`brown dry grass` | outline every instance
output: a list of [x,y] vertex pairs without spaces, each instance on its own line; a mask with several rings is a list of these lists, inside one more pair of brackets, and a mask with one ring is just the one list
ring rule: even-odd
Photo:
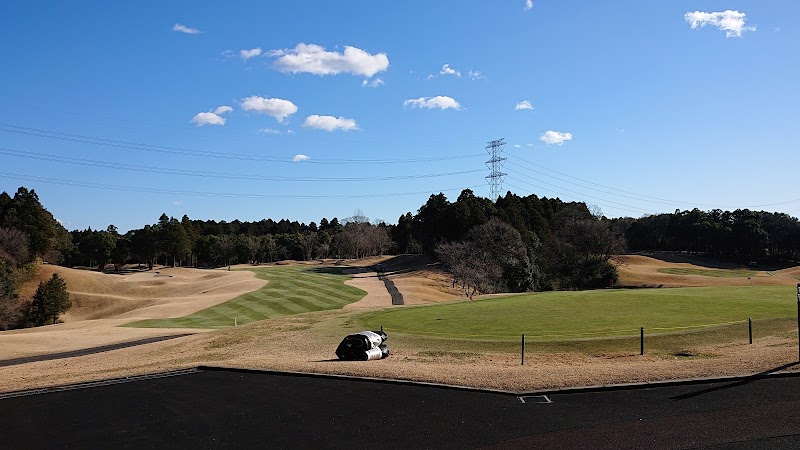
[[396,334],[390,336],[391,357],[382,361],[360,362],[336,362],[333,351],[343,335],[353,330],[354,312],[327,311],[258,322],[239,327],[100,354],[0,368],[0,391],[6,391],[145,373],[202,365],[325,373],[436,382],[479,387],[521,390],[744,374],[766,371],[796,360],[796,340],[788,336],[771,336],[757,340],[755,344],[726,344],[685,349],[689,353],[703,356],[686,358],[665,354],[639,356],[636,352],[610,354],[538,353],[529,347],[525,366],[520,366],[519,354],[511,352],[473,351],[457,342],[437,347],[421,347],[413,342],[417,339]]
[[[0,359],[6,359],[76,350],[149,337],[184,333],[188,330],[174,329],[152,329],[119,327],[119,325],[140,319],[184,316],[262,287],[267,282],[255,278],[255,273],[242,271],[215,271],[181,268],[168,268],[124,275],[114,275],[49,265],[43,265],[38,268],[35,278],[25,285],[20,292],[33,294],[39,281],[48,279],[55,272],[66,281],[73,307],[62,317],[64,323],[42,327],[0,332]],[[206,331],[192,329],[188,332],[199,332]]]
[[660,258],[643,255],[626,255],[612,258],[612,262],[619,264],[618,269],[620,278],[619,284],[623,286],[670,287],[738,286],[765,286],[794,285],[798,280],[791,274],[800,274],[800,268],[790,268],[771,273],[767,271],[757,271],[753,277],[732,277],[728,278],[699,275],[685,275],[661,273],[658,269],[669,268],[710,269],[703,260],[686,256],[676,259],[674,254],[669,256],[672,261],[694,261],[692,262],[671,262],[665,261],[663,255],[656,255]]
[[[535,346],[528,347],[525,366],[519,366],[519,355],[512,350],[455,341],[428,343],[416,336],[392,335],[389,341],[393,356],[384,360],[364,363],[334,361],[333,351],[343,335],[359,329],[358,310],[326,311],[257,322],[236,328],[214,331],[157,343],[75,358],[40,362],[0,368],[0,392],[204,365],[312,372],[426,381],[481,387],[521,390],[745,374],[767,371],[796,360],[797,340],[794,334],[785,332],[758,338],[753,345],[734,343],[707,345],[681,349],[693,357],[680,357],[666,352],[639,356],[635,350],[630,353],[609,353],[536,351]],[[120,319],[97,320],[79,320],[41,329],[0,333],[0,359],[23,355],[64,351],[63,339],[73,340],[75,349],[124,340],[107,331],[165,334],[165,330],[112,328]],[[699,286],[736,284],[742,280],[691,275],[670,275],[657,272],[660,267],[704,267],[686,263],[667,262],[644,256],[631,256],[620,268],[623,282],[632,285]],[[426,264],[417,264],[407,271],[394,267],[390,276],[409,304],[443,301],[462,297],[461,292],[451,289],[447,275]],[[143,302],[174,297],[159,297],[154,293],[159,289],[168,290],[170,279],[186,298],[203,296],[193,285],[213,280],[229,295],[233,287],[219,277],[204,279],[176,273],[163,284],[143,279],[135,299]],[[360,305],[379,309],[390,302],[381,281],[362,268],[383,261],[360,261],[359,277],[349,282],[369,292]],[[80,275],[74,285],[88,293],[102,289],[109,303],[119,300],[109,295],[124,295],[116,283],[96,274]],[[753,277],[754,284],[793,283],[800,269],[794,268]],[[244,272],[199,271],[203,274],[248,274]],[[35,335],[35,340],[15,341],[14,336]]]

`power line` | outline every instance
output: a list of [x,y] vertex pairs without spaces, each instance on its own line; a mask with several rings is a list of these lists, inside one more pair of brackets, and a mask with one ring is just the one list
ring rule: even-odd
[[[645,214],[649,214],[640,210],[632,210],[616,206],[611,206],[601,203],[593,203],[599,206],[609,209],[616,209],[626,211],[631,213],[640,215]],[[532,194],[536,194],[530,189],[525,189],[510,183],[506,183],[510,186],[515,188],[522,192],[531,192]],[[561,196],[556,195],[557,198]],[[578,200],[571,200],[574,201],[580,201]]]
[[474,185],[465,187],[398,193],[389,193],[379,194],[375,193],[351,195],[313,195],[279,194],[233,193],[173,190],[169,189],[158,189],[135,186],[112,185],[77,181],[7,172],[0,172],[0,176],[27,181],[34,181],[62,185],[106,190],[142,192],[148,193],[214,197],[237,198],[266,199],[352,199],[379,197],[393,197],[419,195],[437,191],[442,192],[459,191],[465,189],[477,188],[482,185]]
[[[605,199],[586,195],[572,191],[567,190],[568,192],[572,192],[577,195],[598,200],[597,204],[604,207],[618,209],[638,214],[651,214],[657,212],[655,211],[646,209],[620,203]],[[511,178],[515,181],[535,188],[554,193],[559,197],[563,197],[564,196],[563,192],[559,192],[515,178]],[[585,202],[585,200],[576,200],[579,201]],[[516,185],[515,187],[519,189]]]
[[[294,163],[290,157],[279,158],[279,157],[243,153],[221,152],[193,149],[189,148],[139,143],[53,131],[43,129],[19,126],[0,122],[0,132],[11,133],[49,139],[132,150],[208,158],[229,159],[278,163]],[[447,161],[481,156],[480,153],[472,154],[419,158],[397,159],[310,159],[302,162],[306,164],[406,164],[441,161]]]
[[[661,202],[666,202],[669,204],[693,204],[690,202],[683,202],[658,198],[619,189],[592,182],[560,172],[532,162],[515,155],[510,155],[514,158],[534,166],[556,173],[560,175],[592,185],[602,187],[607,189],[632,195],[650,200],[657,200]],[[542,173],[543,175],[563,181],[575,184],[576,183],[563,180],[548,174]],[[584,186],[580,186],[592,189],[597,189]],[[531,170],[533,169],[526,168],[526,170]],[[611,194],[615,196],[619,194]]]
[[473,170],[413,175],[402,175],[382,177],[301,177],[271,176],[248,174],[224,173],[137,165],[119,163],[81,158],[67,157],[44,153],[26,151],[10,148],[0,147],[0,154],[15,157],[69,164],[139,172],[212,178],[267,181],[304,182],[367,182],[435,178],[480,172],[480,169]]
[[555,176],[532,169],[520,165],[519,167],[560,181],[603,193],[639,201],[647,201],[651,203],[660,203],[660,204],[696,207],[699,206],[712,208],[725,208],[729,209],[744,208],[758,208],[790,204],[800,202],[800,198],[791,200],[766,204],[754,205],[730,205],[708,204],[697,202],[692,202],[672,200],[640,194],[611,187],[589,181],[560,172],[532,162],[515,155],[510,155],[514,158],[534,166],[556,173],[565,177],[581,181],[581,182],[630,195],[624,195],[606,191],[559,178]]

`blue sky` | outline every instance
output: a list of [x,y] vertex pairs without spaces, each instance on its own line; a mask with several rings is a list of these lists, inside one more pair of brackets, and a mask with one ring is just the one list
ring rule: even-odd
[[20,184],[35,189],[46,207],[69,229],[102,228],[113,223],[122,231],[155,222],[160,214],[217,220],[281,218],[306,222],[351,216],[357,208],[370,218],[394,223],[400,214],[417,211],[431,193],[443,191],[453,200],[464,187],[489,197],[486,141],[506,138],[504,191],[582,201],[598,206],[608,217],[633,216],[684,209],[745,208],[800,214],[797,106],[800,102],[800,39],[793,18],[800,16],[800,1],[583,1],[511,0],[442,2],[136,2],[5,2],[0,5],[0,86],[0,189],[13,193]]

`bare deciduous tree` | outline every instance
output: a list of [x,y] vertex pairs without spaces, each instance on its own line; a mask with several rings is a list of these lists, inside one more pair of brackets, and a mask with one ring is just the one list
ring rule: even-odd
[[13,228],[4,228],[0,227],[0,258],[4,259],[10,266],[18,266],[28,262],[30,254],[28,244],[28,236],[20,230]]
[[300,241],[303,248],[304,256],[305,260],[310,261],[313,257],[313,253],[317,245],[318,241],[318,236],[316,232],[312,231],[306,230],[301,235]]

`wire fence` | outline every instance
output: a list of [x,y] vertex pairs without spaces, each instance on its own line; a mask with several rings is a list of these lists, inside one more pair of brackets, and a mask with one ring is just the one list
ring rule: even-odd
[[[630,336],[640,333],[641,327],[639,328],[608,330],[602,330],[580,333],[556,334],[542,334],[526,333],[504,334],[492,334],[448,333],[420,330],[402,330],[398,329],[393,332],[414,335],[421,335],[448,338],[465,338],[509,340],[518,338],[521,334],[525,334],[529,339],[573,339],[588,338],[621,337]],[[703,324],[686,326],[664,327],[647,327],[646,330],[659,332],[680,331],[718,327],[743,323],[748,323],[751,319],[750,318],[741,320],[708,324]],[[784,319],[782,318],[769,318],[772,319]]]
[[593,351],[605,351],[646,354],[648,350],[658,353],[668,352],[692,357],[692,352],[685,352],[686,347],[701,347],[705,345],[731,343],[754,344],[754,322],[759,337],[774,336],[792,337],[796,331],[793,317],[771,317],[754,320],[750,318],[732,321],[680,326],[658,327],[654,326],[625,329],[609,329],[575,333],[518,333],[498,334],[476,333],[451,333],[412,329],[396,329],[380,326],[389,333],[395,333],[408,337],[425,337],[445,339],[451,341],[447,346],[451,348],[479,348],[487,345],[513,352],[515,346],[521,354],[521,362],[524,366],[525,350],[546,351],[552,348],[561,349],[567,348],[576,349],[584,345]]

